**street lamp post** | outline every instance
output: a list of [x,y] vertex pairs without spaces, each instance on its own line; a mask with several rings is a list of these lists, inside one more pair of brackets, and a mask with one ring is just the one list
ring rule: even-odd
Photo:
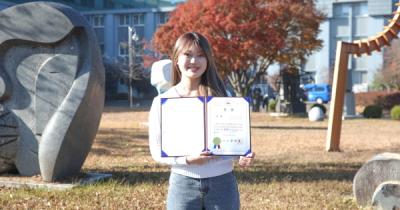
[[129,104],[131,109],[133,106],[133,96],[132,98],[133,90],[132,84],[133,76],[133,68],[135,64],[135,49],[133,45],[132,41],[135,41],[135,43],[138,39],[138,35],[137,37],[136,31],[134,27],[129,26],[128,29],[128,60],[129,78],[129,94],[128,92],[129,98]]

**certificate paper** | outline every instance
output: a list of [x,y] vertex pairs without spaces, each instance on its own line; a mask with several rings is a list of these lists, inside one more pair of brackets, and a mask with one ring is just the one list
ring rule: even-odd
[[245,155],[251,152],[250,125],[250,111],[249,102],[246,98],[236,97],[188,97],[186,98],[161,98],[161,157],[168,157],[194,155],[206,150],[210,151],[215,155]]
[[207,147],[214,155],[245,155],[246,153],[250,153],[250,122],[249,105],[248,101],[243,98],[237,97],[233,98],[229,97],[215,97],[207,103],[207,119],[208,124],[207,135]]
[[204,123],[204,101],[196,97],[194,98],[171,98],[161,99],[161,148],[162,150],[161,157],[176,156],[182,156],[198,154],[205,149],[204,140],[205,140]]

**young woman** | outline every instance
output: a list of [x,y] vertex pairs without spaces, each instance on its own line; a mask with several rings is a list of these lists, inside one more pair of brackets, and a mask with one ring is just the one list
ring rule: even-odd
[[[161,158],[160,153],[160,98],[204,96],[227,96],[224,85],[217,72],[216,67],[210,46],[206,38],[200,34],[195,32],[189,32],[180,36],[176,42],[173,53],[172,58],[173,86],[167,91],[154,99],[150,112],[149,119],[149,140],[151,155],[155,161],[171,165],[171,172],[167,200],[167,209],[173,210],[188,209],[225,209],[234,210],[240,208],[239,194],[236,179],[232,172],[233,168],[233,161],[238,158],[223,156],[213,156],[208,152],[203,152],[194,156]],[[250,166],[256,154],[252,153],[244,157],[239,157],[239,166]],[[186,138],[190,142],[190,135]]]

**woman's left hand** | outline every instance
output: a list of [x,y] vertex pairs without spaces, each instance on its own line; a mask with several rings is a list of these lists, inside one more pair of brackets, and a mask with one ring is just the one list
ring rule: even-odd
[[251,153],[245,156],[240,156],[239,161],[240,162],[238,162],[241,167],[247,167],[251,165],[252,165],[253,162],[255,157],[255,153],[253,153],[255,152]]

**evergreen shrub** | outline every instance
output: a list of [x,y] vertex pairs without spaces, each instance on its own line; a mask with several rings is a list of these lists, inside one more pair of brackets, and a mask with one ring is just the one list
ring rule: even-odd
[[400,105],[397,105],[393,107],[390,112],[391,118],[391,119],[396,120],[400,120]]
[[275,112],[276,110],[276,101],[274,99],[270,99],[272,100],[269,100],[268,105],[268,110],[272,112]]
[[366,106],[363,112],[363,116],[366,118],[381,118],[382,116],[382,107],[378,105],[368,105],[370,106]]

